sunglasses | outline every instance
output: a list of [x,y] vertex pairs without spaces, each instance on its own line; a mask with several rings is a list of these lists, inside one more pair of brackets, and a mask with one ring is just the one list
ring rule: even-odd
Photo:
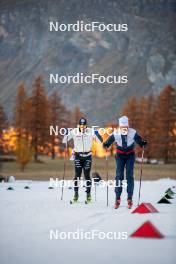
[[84,125],[79,125],[79,127],[82,129],[84,129],[88,126]]

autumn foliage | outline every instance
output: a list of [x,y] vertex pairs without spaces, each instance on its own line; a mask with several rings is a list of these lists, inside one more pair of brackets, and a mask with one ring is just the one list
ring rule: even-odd
[[130,98],[122,110],[122,114],[124,114],[128,116],[130,120],[130,126],[135,128],[142,136],[148,140],[149,144],[146,150],[146,158],[153,159],[164,160],[165,163],[176,160],[176,90],[172,86],[168,85],[161,92],[158,96],[153,96],[143,97],[137,100],[136,98]]
[[[47,94],[42,76],[38,76],[34,81],[31,88],[28,90],[22,82],[17,89],[12,118],[9,129],[13,130],[13,134],[15,133],[16,146],[12,148],[15,152],[22,171],[33,156],[35,161],[39,161],[39,155],[49,155],[53,160],[58,155],[62,156],[63,152],[62,135],[50,135],[50,126],[67,127],[76,127],[81,116],[85,116],[77,105],[72,111],[67,109],[62,100],[58,90],[54,90]],[[148,140],[149,144],[145,151],[145,158],[161,160],[165,162],[172,162],[176,160],[176,90],[169,85],[163,89],[159,95],[150,95],[146,97],[139,98],[135,97],[129,98],[127,102],[120,113],[128,116],[130,121],[130,126],[136,129],[142,136]],[[2,105],[0,105],[0,144],[2,153],[3,139],[3,130],[8,127],[6,115]],[[115,152],[115,145],[109,150],[112,156]],[[117,127],[117,124],[110,123],[105,127]],[[93,155],[97,155],[97,147],[94,147]],[[137,147],[137,155],[141,155],[141,149]],[[3,142],[6,147],[8,142]]]

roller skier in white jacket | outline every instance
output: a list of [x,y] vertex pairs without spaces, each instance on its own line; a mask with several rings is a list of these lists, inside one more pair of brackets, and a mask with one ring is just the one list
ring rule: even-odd
[[73,139],[74,145],[74,158],[75,170],[74,185],[74,189],[75,193],[74,195],[73,202],[77,202],[79,197],[78,190],[79,190],[78,183],[79,180],[81,176],[83,169],[85,179],[86,181],[86,189],[87,195],[86,202],[91,202],[91,180],[90,175],[92,160],[92,149],[93,141],[94,139],[102,143],[104,141],[103,140],[99,133],[91,128],[87,128],[87,121],[84,117],[79,120],[79,124],[78,128],[75,128],[68,133],[63,139],[63,143],[65,143],[70,140]]

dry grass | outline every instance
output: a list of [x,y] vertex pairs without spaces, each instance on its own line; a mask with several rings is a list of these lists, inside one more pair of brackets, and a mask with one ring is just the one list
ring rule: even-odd
[[[16,179],[44,180],[48,180],[52,177],[61,179],[63,175],[64,160],[62,159],[51,160],[47,157],[40,157],[42,163],[37,163],[31,162],[26,168],[24,172],[20,172],[18,164],[15,162],[7,162],[2,164],[2,168],[1,173],[4,176],[8,176],[12,175],[16,177]],[[155,165],[145,164],[143,168],[143,180],[155,180],[161,178],[171,178],[176,179],[176,164],[171,164]],[[106,166],[105,159],[96,159],[96,163],[97,171],[101,176],[102,178],[106,179]],[[72,179],[74,175],[74,166],[72,161],[67,160],[66,167],[66,179]],[[109,178],[114,180],[115,174],[115,158],[109,158]],[[135,164],[135,179],[139,179],[140,172],[140,168],[139,164]],[[93,162],[92,171],[93,173],[95,170],[95,162]]]

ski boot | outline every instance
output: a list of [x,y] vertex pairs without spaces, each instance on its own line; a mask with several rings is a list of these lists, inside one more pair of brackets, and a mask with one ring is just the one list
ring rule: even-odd
[[120,205],[121,200],[120,199],[120,198],[116,200],[114,207],[114,209],[118,209]]
[[128,206],[127,204],[128,209],[131,209],[133,205],[132,199],[127,199],[127,202]]
[[87,204],[91,203],[92,200],[91,195],[92,194],[87,194],[87,199],[86,197],[85,203]]
[[78,201],[79,196],[78,193],[75,193],[73,199],[74,200],[70,200],[70,204],[77,203]]

